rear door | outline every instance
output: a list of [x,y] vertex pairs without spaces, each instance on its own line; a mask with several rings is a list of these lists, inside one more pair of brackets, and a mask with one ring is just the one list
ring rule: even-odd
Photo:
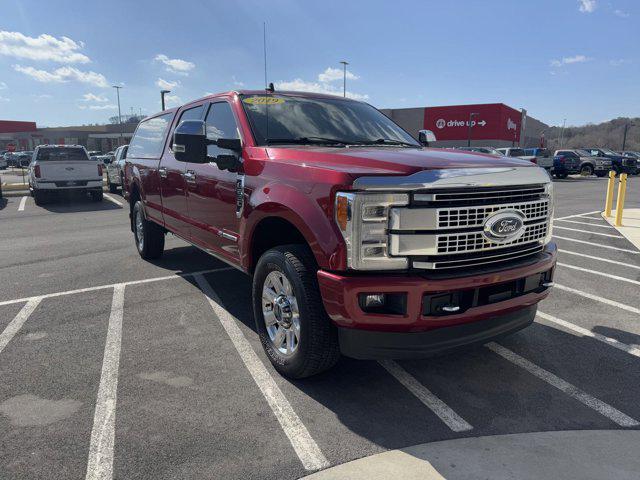
[[166,227],[178,235],[188,240],[190,239],[190,230],[186,197],[187,187],[186,181],[184,176],[187,164],[176,159],[171,148],[173,132],[179,123],[185,120],[201,120],[204,108],[202,104],[182,110],[169,135],[160,164],[159,172],[161,191],[163,217]]
[[83,148],[73,147],[45,147],[38,150],[35,160],[40,167],[40,181],[56,182],[60,186],[76,186],[88,181],[94,181],[101,178],[98,167],[98,162],[90,159]]

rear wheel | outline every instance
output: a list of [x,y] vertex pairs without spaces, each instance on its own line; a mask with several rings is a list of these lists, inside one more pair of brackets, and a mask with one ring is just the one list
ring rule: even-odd
[[39,206],[40,205],[44,204],[46,198],[44,193],[40,191],[36,190],[32,190],[32,195],[34,199],[35,204]]
[[112,184],[108,175],[107,176],[107,182],[110,194],[111,193],[117,193],[118,188],[117,185]]
[[146,260],[159,258],[162,254],[164,249],[165,235],[163,230],[156,224],[147,220],[145,217],[142,203],[139,199],[134,206],[133,213],[134,238],[137,249],[141,257]]
[[91,192],[91,195],[92,201],[96,202],[100,202],[103,201],[103,192],[101,191],[97,191],[95,192]]
[[330,368],[336,363],[340,355],[337,330],[325,312],[319,291],[316,274],[317,266],[311,253],[306,247],[299,245],[287,245],[269,250],[260,258],[254,275],[252,292],[254,313],[257,330],[264,349],[271,362],[279,373],[290,378],[302,378],[317,374]]

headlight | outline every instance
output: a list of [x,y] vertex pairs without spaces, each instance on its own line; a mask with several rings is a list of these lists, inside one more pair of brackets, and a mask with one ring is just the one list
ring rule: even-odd
[[347,264],[349,268],[359,270],[387,270],[404,269],[408,268],[408,259],[404,257],[390,257],[388,251],[388,236],[389,214],[390,207],[405,206],[410,202],[408,194],[337,192],[335,206],[335,219],[347,246]]
[[543,241],[545,245],[549,243],[552,239],[553,222],[554,206],[554,187],[553,183],[547,183],[545,187],[545,193],[549,200],[548,221],[548,225],[547,234]]

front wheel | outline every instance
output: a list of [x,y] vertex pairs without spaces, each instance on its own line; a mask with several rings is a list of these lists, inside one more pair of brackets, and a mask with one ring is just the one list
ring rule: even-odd
[[566,179],[568,176],[568,174],[566,173],[556,173],[555,176],[558,179]]
[[319,291],[316,274],[317,268],[314,258],[306,247],[298,245],[287,245],[269,250],[260,258],[254,274],[252,292],[254,315],[257,331],[264,349],[271,362],[279,373],[290,378],[302,378],[314,375],[331,368],[337,361],[340,355],[337,330],[325,312]]
[[587,164],[581,167],[580,174],[583,176],[589,176],[593,175],[594,169],[591,165]]
[[139,255],[146,260],[159,258],[162,254],[164,249],[165,235],[163,230],[156,224],[147,220],[145,217],[142,202],[139,200],[134,204],[133,214],[134,238]]

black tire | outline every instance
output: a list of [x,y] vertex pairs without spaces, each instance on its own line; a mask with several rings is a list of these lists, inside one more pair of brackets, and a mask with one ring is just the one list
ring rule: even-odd
[[39,206],[45,203],[45,194],[36,190],[33,190],[32,195],[34,199],[35,204]]
[[554,176],[558,179],[566,179],[568,176],[568,174],[566,173],[558,173]]
[[108,188],[110,193],[117,193],[118,189],[118,186],[111,183],[110,180],[109,176],[107,176],[107,180]]
[[[133,218],[132,216],[135,243],[139,254],[143,259],[147,260],[156,259],[162,256],[164,248],[165,238],[165,234],[162,228],[156,224],[147,220],[144,214],[144,209],[141,201],[137,200],[133,208]],[[139,236],[139,229],[142,229],[142,235]],[[138,215],[140,215],[140,222],[137,221]]]
[[592,165],[586,164],[581,167],[580,174],[583,176],[590,176],[594,174],[594,169]]
[[[307,247],[300,245],[287,245],[268,250],[259,260],[253,277],[252,296],[256,328],[265,351],[275,369],[284,376],[297,379],[317,374],[333,367],[340,357],[337,329],[326,314],[319,290],[316,274],[318,269],[314,257]],[[274,271],[280,271],[291,284],[299,311],[300,337],[294,352],[288,355],[281,353],[270,339],[264,319],[262,293],[267,276]]]
[[102,202],[103,200],[103,193],[102,191],[98,191],[96,192],[91,192],[91,197],[92,201],[97,202]]
[[598,178],[602,178],[608,175],[608,172],[600,171],[598,171],[594,173]]

